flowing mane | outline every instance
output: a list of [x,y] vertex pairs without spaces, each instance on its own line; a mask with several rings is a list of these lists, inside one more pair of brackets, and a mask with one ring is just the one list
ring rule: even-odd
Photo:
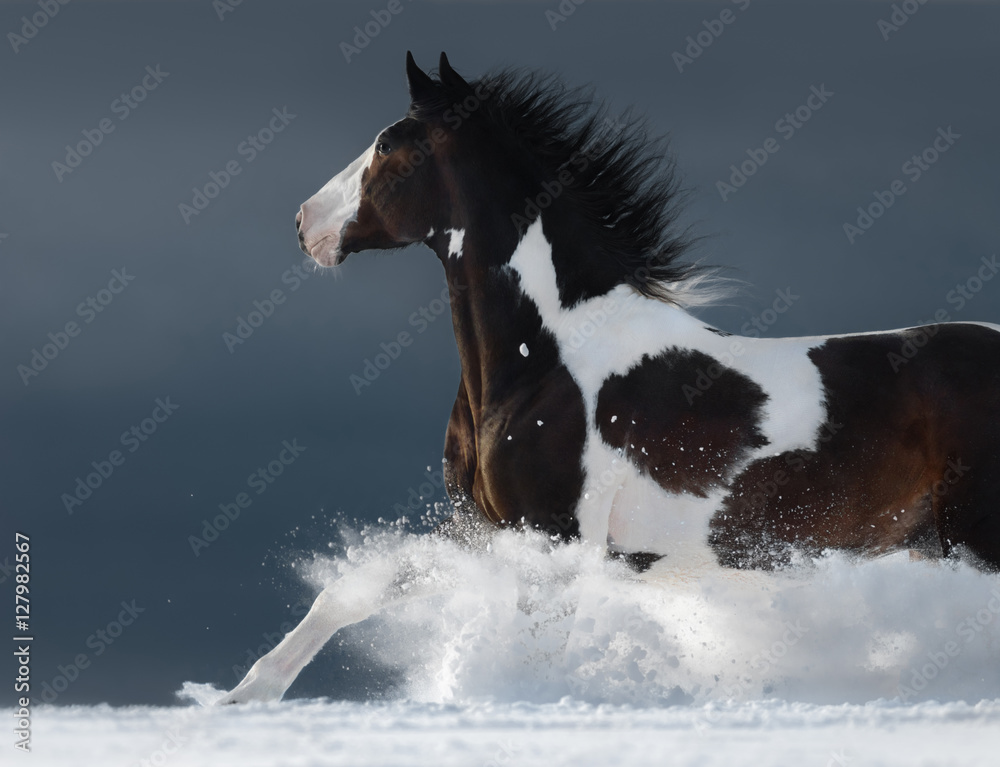
[[[699,238],[678,223],[686,193],[681,189],[674,158],[667,152],[667,137],[649,137],[645,121],[628,111],[614,118],[604,103],[595,103],[592,88],[568,88],[556,77],[523,70],[504,69],[469,82],[435,78],[432,94],[411,105],[409,116],[421,120],[439,119],[470,96],[476,99],[476,117],[490,126],[495,138],[535,163],[537,184],[557,178],[566,169],[572,170],[573,182],[565,186],[565,195],[585,219],[588,236],[600,258],[612,266],[620,282],[625,282],[644,295],[687,308],[715,303],[732,292],[714,268],[681,259]],[[582,170],[570,163],[581,155],[588,159]],[[475,94],[488,94],[481,102]]]

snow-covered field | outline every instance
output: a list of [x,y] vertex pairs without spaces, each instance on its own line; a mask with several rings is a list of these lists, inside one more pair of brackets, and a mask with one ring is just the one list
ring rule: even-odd
[[244,707],[169,709],[95,707],[40,708],[36,716],[33,753],[19,761],[36,766],[115,765],[300,766],[312,765],[466,767],[526,766],[689,765],[696,767],[747,765],[787,765],[791,767],[838,765],[976,765],[995,767],[1000,736],[1000,702],[899,705],[885,702],[865,705],[819,706],[778,701],[646,708],[603,706],[569,702],[546,704],[435,704],[408,702],[373,705],[320,701],[280,703]]
[[906,554],[859,562],[837,555],[803,563],[781,575],[658,572],[639,582],[586,545],[557,546],[534,534],[502,533],[484,557],[432,538],[383,531],[354,535],[344,557],[302,562],[302,572],[318,589],[377,557],[405,563],[424,583],[418,596],[339,634],[337,638],[397,671],[406,682],[396,701],[361,704],[323,700],[213,707],[221,692],[192,682],[184,686],[186,706],[176,708],[40,707],[35,710],[32,765],[319,765],[580,765],[633,764],[710,765],[997,765],[1000,747],[1000,578],[963,564],[911,561]]

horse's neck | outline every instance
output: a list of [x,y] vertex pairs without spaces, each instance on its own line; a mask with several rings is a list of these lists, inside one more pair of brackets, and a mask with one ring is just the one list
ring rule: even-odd
[[523,300],[515,277],[503,266],[482,267],[468,250],[476,248],[475,237],[467,237],[466,250],[459,258],[452,255],[442,257],[449,287],[453,324],[462,370],[463,383],[470,401],[483,407],[494,405],[513,387],[530,386],[532,379],[541,379],[549,369],[558,365],[558,353],[550,353],[547,359],[535,341],[542,326],[532,304]]

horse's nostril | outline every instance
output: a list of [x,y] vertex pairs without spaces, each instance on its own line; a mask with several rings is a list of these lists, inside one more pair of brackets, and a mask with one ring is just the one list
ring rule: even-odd
[[295,217],[296,226],[297,230],[301,230],[302,217],[302,213],[301,208],[297,213]]

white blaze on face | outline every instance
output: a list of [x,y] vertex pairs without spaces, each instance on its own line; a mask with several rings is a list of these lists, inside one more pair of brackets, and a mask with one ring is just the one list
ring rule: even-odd
[[342,260],[341,247],[342,233],[347,224],[355,220],[360,206],[362,187],[362,175],[372,162],[375,150],[374,145],[333,178],[301,206],[300,233],[305,250],[322,266],[334,266]]

